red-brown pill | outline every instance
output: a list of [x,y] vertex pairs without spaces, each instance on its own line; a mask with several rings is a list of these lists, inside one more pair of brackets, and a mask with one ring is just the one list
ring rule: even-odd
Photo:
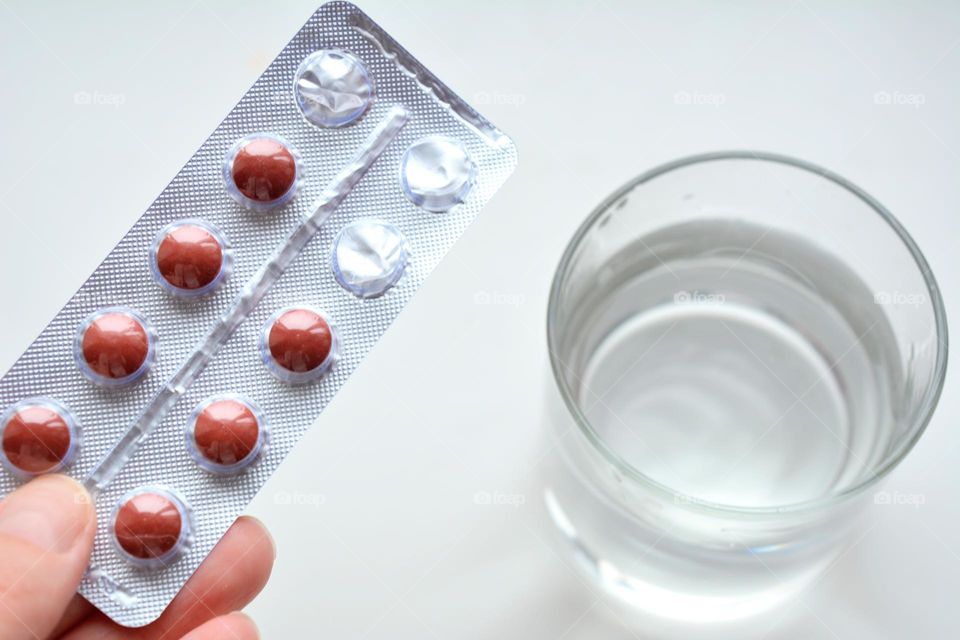
[[265,203],[277,200],[289,192],[296,180],[297,172],[296,162],[293,155],[287,147],[278,140],[264,137],[250,140],[238,150],[232,164],[232,178],[236,187],[243,196],[255,201]]
[[161,559],[176,548],[180,540],[184,524],[181,512],[174,500],[160,492],[147,491],[134,495],[121,504],[116,514],[114,532],[117,542],[122,549],[133,558],[141,560],[150,560]]
[[302,373],[314,370],[326,363],[331,353],[333,338],[331,328],[325,319],[318,313],[309,309],[294,309],[281,314],[269,329],[268,346],[271,357],[281,367],[291,372]]
[[32,475],[37,475],[57,470],[68,462],[74,435],[67,418],[51,407],[39,405],[28,405],[16,410],[3,427],[2,446],[7,462],[21,472]]
[[167,232],[156,250],[156,264],[159,274],[174,288],[192,291],[200,290],[212,284],[220,274],[224,264],[224,252],[220,241],[208,230],[201,226],[193,224],[183,224]]
[[82,357],[91,371],[95,374],[109,380],[123,380],[140,371],[146,362],[150,351],[150,339],[146,328],[141,321],[131,315],[121,312],[106,312],[92,319],[82,335],[81,344]]
[[252,455],[259,446],[261,426],[257,417],[251,408],[241,401],[233,399],[222,399],[211,402],[197,415],[194,427],[193,437],[197,452],[212,464],[224,467],[228,467],[242,462]]

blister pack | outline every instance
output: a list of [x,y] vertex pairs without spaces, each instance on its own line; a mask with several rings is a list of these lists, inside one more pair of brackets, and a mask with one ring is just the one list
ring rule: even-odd
[[98,268],[0,382],[1,491],[4,495],[37,474],[59,471],[82,480],[95,500],[99,521],[94,553],[79,592],[118,623],[139,627],[157,618],[298,440],[313,423],[448,250],[516,166],[513,142],[446,87],[357,7],[340,1],[320,7]]

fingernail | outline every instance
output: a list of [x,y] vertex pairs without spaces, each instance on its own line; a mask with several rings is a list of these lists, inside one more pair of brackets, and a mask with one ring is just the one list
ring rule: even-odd
[[93,526],[94,518],[90,497],[80,484],[65,476],[53,474],[35,479],[8,495],[0,504],[0,537],[11,537],[20,539],[44,550],[57,553],[69,550],[82,538],[81,534],[88,527]]

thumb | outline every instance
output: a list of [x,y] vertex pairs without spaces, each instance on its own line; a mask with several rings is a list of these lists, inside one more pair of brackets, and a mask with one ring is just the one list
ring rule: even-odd
[[96,518],[90,497],[81,485],[65,476],[52,474],[34,479],[10,494],[0,502],[0,638],[12,640],[46,638],[54,628],[77,588],[88,562],[96,529]]

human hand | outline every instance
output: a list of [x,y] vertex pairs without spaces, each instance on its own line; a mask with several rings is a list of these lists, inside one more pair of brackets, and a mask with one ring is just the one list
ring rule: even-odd
[[96,516],[87,492],[74,480],[56,474],[35,478],[0,501],[0,638],[7,640],[38,640],[47,638],[111,640],[115,639],[252,640],[260,637],[252,621],[239,611],[261,591],[271,572],[275,555],[273,542],[263,525],[253,518],[241,517],[236,521],[158,620],[143,628],[129,629],[115,624],[75,592],[89,560],[96,528]]

